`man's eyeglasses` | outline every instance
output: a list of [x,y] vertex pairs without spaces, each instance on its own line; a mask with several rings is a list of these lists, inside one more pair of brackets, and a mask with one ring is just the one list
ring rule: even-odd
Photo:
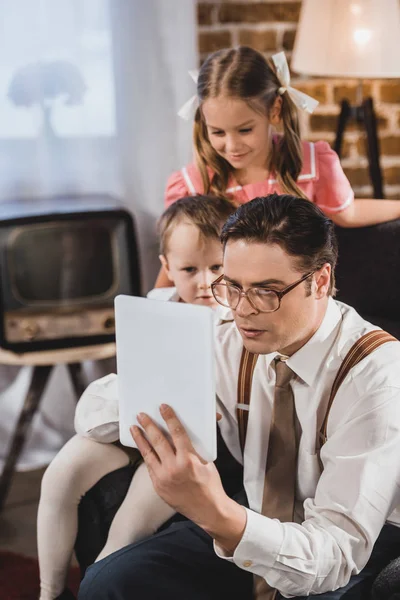
[[277,311],[280,307],[282,299],[284,296],[313,274],[313,270],[302,277],[302,278],[291,284],[282,290],[278,291],[261,287],[252,287],[245,291],[233,284],[222,281],[224,276],[223,274],[211,284],[212,293],[216,301],[223,306],[235,311],[242,297],[246,297],[252,307],[259,312],[267,313]]

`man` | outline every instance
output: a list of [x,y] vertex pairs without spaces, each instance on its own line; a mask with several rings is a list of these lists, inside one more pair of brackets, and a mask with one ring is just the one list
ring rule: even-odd
[[[314,594],[321,599],[366,598],[373,577],[398,552],[400,516],[394,511],[399,503],[400,463],[398,456],[400,444],[400,343],[388,340],[353,367],[338,388],[328,415],[327,439],[319,454],[319,436],[335,377],[353,343],[376,328],[362,319],[352,308],[332,300],[337,250],[333,224],[314,204],[291,196],[270,195],[241,206],[225,225],[221,236],[224,247],[224,274],[213,285],[214,298],[231,309],[218,326],[216,349],[220,431],[233,457],[244,465],[244,494],[232,499],[225,492],[215,465],[204,462],[194,451],[187,434],[170,407],[162,405],[160,409],[173,439],[171,444],[146,414],[138,417],[147,439],[137,426],[131,432],[143,456],[158,495],[187,518],[137,545],[129,546],[91,567],[83,582],[79,599],[87,599],[179,598],[192,600],[270,598],[283,596],[301,598]],[[259,357],[251,369],[243,372],[243,364],[255,354]]]

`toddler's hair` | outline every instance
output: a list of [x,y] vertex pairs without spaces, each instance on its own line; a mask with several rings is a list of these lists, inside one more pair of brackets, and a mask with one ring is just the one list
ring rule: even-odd
[[[197,85],[197,92],[200,104],[196,112],[193,133],[196,162],[200,171],[204,187],[204,193],[226,194],[229,178],[233,171],[232,165],[216,152],[210,143],[201,105],[206,99],[221,96],[242,99],[256,112],[265,111],[267,117],[277,97],[282,98],[281,116],[283,128],[283,135],[279,144],[274,144],[267,169],[274,173],[283,191],[305,198],[305,196],[296,183],[302,167],[302,153],[298,112],[288,93],[280,94],[281,85],[272,62],[267,61],[260,53],[249,47],[241,46],[236,48],[219,50],[211,54],[203,64],[200,70]],[[207,167],[214,172],[211,182]]]
[[161,216],[158,222],[158,229],[160,244],[160,254],[165,255],[168,251],[168,243],[172,232],[175,226],[184,221],[189,222],[195,226],[199,231],[200,235],[204,240],[213,239],[219,240],[222,227],[225,222],[231,214],[235,211],[236,207],[226,198],[219,196],[196,195],[185,197],[178,200],[168,207]]

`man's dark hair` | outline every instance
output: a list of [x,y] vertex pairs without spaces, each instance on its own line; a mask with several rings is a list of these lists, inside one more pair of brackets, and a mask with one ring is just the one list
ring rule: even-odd
[[244,240],[248,242],[271,244],[277,244],[289,255],[296,259],[298,270],[304,273],[319,270],[326,262],[332,266],[332,272],[329,290],[329,294],[334,295],[335,291],[335,283],[334,270],[336,265],[338,252],[337,243],[333,222],[312,202],[290,195],[279,195],[274,193],[265,197],[259,197],[239,207],[234,214],[229,217],[222,230],[221,239],[224,248],[229,241],[238,240]]

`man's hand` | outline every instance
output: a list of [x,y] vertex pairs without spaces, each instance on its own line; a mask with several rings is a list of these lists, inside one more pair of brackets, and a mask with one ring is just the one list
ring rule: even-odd
[[230,551],[234,550],[241,538],[246,524],[246,512],[244,508],[229,498],[224,491],[218,472],[214,464],[204,461],[195,451],[187,433],[171,407],[162,404],[159,410],[171,436],[171,443],[149,416],[143,413],[138,414],[138,421],[145,431],[146,437],[138,426],[131,427],[131,434],[143,457],[156,491],[165,502],[207,531],[221,545]]

